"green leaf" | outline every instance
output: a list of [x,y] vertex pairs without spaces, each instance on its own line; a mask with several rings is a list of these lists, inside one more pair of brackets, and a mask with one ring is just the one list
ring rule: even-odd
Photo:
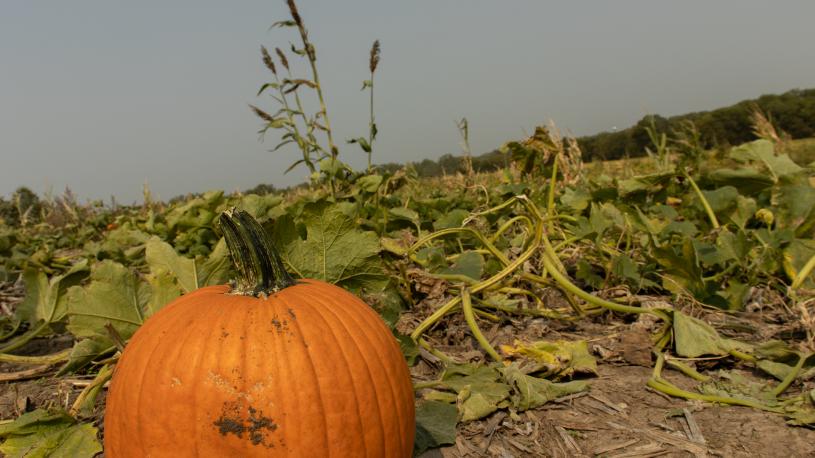
[[354,291],[366,290],[370,292],[382,291],[388,283],[381,260],[378,255],[380,251],[379,239],[374,232],[359,230],[355,220],[345,214],[340,206],[323,201],[306,205],[301,216],[305,231],[305,239],[301,238],[299,231],[290,217],[281,217],[274,226],[274,238],[284,260],[292,272],[301,278],[313,278],[336,284]]
[[428,449],[455,443],[456,435],[456,428],[458,413],[455,405],[438,401],[420,401],[416,407],[416,433],[414,445],[414,453],[419,454]]
[[778,155],[775,154],[773,144],[769,140],[761,139],[732,148],[730,153],[730,157],[741,162],[746,162],[750,161],[760,163],[776,178],[787,175],[795,174],[803,170],[803,169],[790,159],[788,155],[784,154]]
[[83,260],[69,269],[65,274],[53,277],[49,280],[45,273],[29,269],[25,271],[23,276],[26,287],[26,295],[23,301],[16,310],[16,316],[21,320],[32,324],[42,321],[53,323],[61,321],[65,317],[66,309],[66,291],[71,287],[80,283],[88,275],[87,261]]
[[113,352],[116,348],[114,344],[110,338],[98,336],[100,337],[88,338],[84,339],[76,343],[72,349],[68,360],[64,366],[60,368],[58,375],[62,375],[75,372],[80,369],[86,366],[103,354]]
[[753,216],[758,208],[755,199],[746,197],[739,195],[737,199],[736,208],[728,214],[728,218],[741,229],[743,230],[748,222]]
[[673,327],[676,353],[680,356],[693,358],[708,355],[724,356],[729,354],[731,350],[750,351],[752,347],[746,344],[734,340],[721,338],[713,327],[701,320],[684,314],[678,311],[673,311]]
[[571,188],[565,188],[560,198],[560,202],[564,205],[578,212],[581,212],[587,208],[592,201],[592,195],[583,187],[575,189]]
[[163,271],[158,272],[149,274],[146,279],[151,291],[149,300],[145,306],[144,311],[145,318],[149,317],[168,304],[183,294],[174,278],[170,273]]
[[433,225],[435,230],[439,230],[443,229],[461,227],[465,218],[469,217],[469,212],[463,209],[457,208],[445,213],[440,217],[434,221]]
[[768,188],[773,185],[774,180],[765,173],[749,167],[737,169],[720,168],[707,175],[707,179],[713,183],[722,186],[732,186],[738,189],[741,194],[748,195],[755,195]]
[[22,415],[12,423],[0,425],[0,438],[6,439],[0,447],[0,452],[10,458],[33,458],[37,457],[66,458],[91,458],[102,451],[102,447],[97,438],[97,429],[90,424],[79,424],[66,413],[61,411],[51,412],[39,409]]
[[500,370],[504,378],[512,388],[511,399],[514,407],[521,411],[535,408],[555,399],[586,390],[590,387],[586,381],[573,381],[565,383],[558,383],[524,374],[515,363]]
[[509,386],[499,381],[501,375],[496,368],[491,366],[478,366],[467,364],[451,364],[447,368],[442,378],[443,384],[458,393],[457,402],[461,421],[469,421],[485,417],[505,405],[504,401],[509,396],[510,390]]
[[[161,283],[165,280],[163,276],[170,275],[175,279],[184,293],[189,293],[205,286],[225,283],[231,270],[231,265],[227,247],[223,238],[216,244],[206,261],[199,263],[192,259],[187,258],[177,253],[172,246],[154,236],[147,242],[145,258],[147,263],[155,277],[153,283]],[[165,305],[157,299],[155,304],[160,306]],[[175,293],[169,292],[163,295],[167,297]],[[153,312],[158,308],[151,307]]]
[[815,188],[810,183],[808,177],[801,175],[782,178],[773,189],[771,199],[774,206],[775,219],[777,228],[789,228],[795,231],[795,235],[804,237],[810,234],[815,226]]
[[514,346],[502,345],[501,350],[509,356],[520,356],[532,361],[537,364],[534,371],[527,372],[540,372],[540,376],[545,377],[570,378],[577,374],[584,374],[597,375],[597,366],[596,359],[590,355],[587,342],[583,340],[573,341],[560,340],[556,341],[540,341],[525,343],[516,340]]
[[362,137],[357,138],[346,141],[350,144],[352,144],[357,143],[364,152],[369,153],[372,151],[371,145],[369,144],[368,140]]
[[617,277],[626,280],[635,285],[639,285],[641,278],[637,264],[626,254],[621,254],[614,257],[612,261],[612,273]]
[[418,224],[419,220],[419,216],[417,212],[409,208],[400,207],[388,209],[388,213],[391,218],[395,220],[404,220],[412,222],[414,224]]
[[[795,281],[805,265],[815,254],[815,240],[809,239],[795,239],[783,250],[783,267],[785,272],[791,281]],[[808,277],[800,284],[807,288],[815,288],[815,271],[811,271]]]
[[462,275],[476,280],[480,280],[484,267],[484,261],[482,255],[473,251],[466,251],[460,255],[452,266],[441,269],[438,273],[453,275]]
[[224,238],[221,238],[212,250],[207,259],[202,262],[196,262],[198,285],[199,287],[225,284],[233,273],[233,267],[230,255]]
[[618,191],[621,197],[624,197],[637,192],[656,192],[664,188],[676,176],[674,171],[664,172],[646,175],[638,176],[618,181]]
[[237,206],[238,209],[246,211],[254,218],[261,221],[271,216],[273,212],[283,201],[283,196],[272,194],[261,195],[253,194],[249,194],[241,197],[240,203]]
[[123,338],[128,339],[143,322],[145,305],[148,303],[150,292],[149,286],[139,280],[137,276],[120,264],[110,261],[102,261],[94,266],[91,275],[91,283],[85,287],[73,286],[67,293],[68,330],[77,337],[97,337],[108,338],[109,332],[104,328],[109,322]]
[[379,188],[383,180],[383,176],[374,174],[372,175],[366,175],[361,177],[357,179],[356,184],[364,191],[368,193],[375,193]]
[[163,272],[172,274],[176,279],[179,285],[185,293],[190,293],[198,289],[198,282],[197,273],[195,267],[195,261],[182,256],[175,252],[172,246],[156,237],[152,237],[146,244],[146,251],[145,258],[150,270],[157,273]]
[[[738,190],[732,186],[724,186],[711,191],[702,191],[702,193],[714,212],[714,213],[719,214],[736,206],[739,195]],[[701,203],[698,207],[702,209]]]

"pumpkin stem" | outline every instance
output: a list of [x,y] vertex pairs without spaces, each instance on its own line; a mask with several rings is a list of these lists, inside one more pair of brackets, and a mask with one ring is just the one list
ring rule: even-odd
[[263,296],[279,291],[296,283],[287,271],[279,254],[270,237],[259,223],[245,211],[230,209],[221,214],[219,221],[231,256],[239,274],[233,293],[242,295]]

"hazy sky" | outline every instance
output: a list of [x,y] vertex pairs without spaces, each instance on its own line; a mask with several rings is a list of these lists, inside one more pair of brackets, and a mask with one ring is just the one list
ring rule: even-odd
[[[730,0],[698,1],[620,0],[616,1],[428,0],[299,0],[299,6],[317,48],[319,68],[336,137],[342,140],[367,132],[367,95],[358,91],[367,74],[368,51],[374,38],[382,41],[382,61],[377,75],[376,112],[380,135],[374,151],[374,162],[418,160],[460,151],[455,119],[469,118],[473,153],[486,152],[550,119],[576,135],[630,125],[647,113],[673,114],[710,109],[762,94],[815,86],[815,1]],[[161,198],[210,189],[246,189],[259,183],[294,184],[306,178],[305,167],[283,175],[283,170],[300,154],[292,148],[269,153],[277,138],[271,132],[263,144],[256,135],[260,124],[246,105],[251,102],[272,110],[271,100],[254,97],[268,75],[260,60],[259,45],[284,46],[295,37],[293,29],[268,29],[271,23],[288,17],[284,1],[145,0],[134,2],[103,0],[44,1],[4,0],[0,4],[0,195],[8,195],[20,185],[60,193],[67,185],[83,199],[116,197],[125,203],[140,200],[144,182]],[[366,159],[355,145],[342,145],[341,158],[359,168]]]

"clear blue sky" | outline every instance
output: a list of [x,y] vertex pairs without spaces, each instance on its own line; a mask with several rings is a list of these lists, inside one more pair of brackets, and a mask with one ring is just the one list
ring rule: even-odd
[[[473,153],[486,152],[552,118],[562,129],[579,135],[630,125],[647,113],[673,114],[710,109],[762,94],[815,86],[815,1],[755,1],[751,0],[685,1],[633,0],[604,1],[368,0],[299,0],[299,6],[317,48],[319,68],[328,99],[329,115],[340,140],[367,132],[367,96],[358,90],[367,75],[368,50],[374,38],[382,41],[382,60],[377,77],[377,119],[380,129],[374,162],[421,160],[459,151],[455,120],[465,115],[470,121]],[[288,17],[284,1],[147,0],[135,2],[100,0],[49,1],[4,0],[0,6],[0,195],[9,195],[18,185],[60,193],[67,185],[82,199],[115,197],[124,203],[139,200],[144,182],[161,198],[210,189],[245,189],[260,183],[287,185],[305,180],[304,167],[283,176],[283,171],[299,154],[293,149],[268,152],[275,139],[271,134],[263,144],[257,140],[258,121],[246,107],[251,102],[270,109],[271,104],[254,96],[268,76],[260,60],[259,45],[282,46],[295,39],[292,29],[268,29],[270,23]],[[340,157],[359,168],[366,158],[354,145],[343,145]]]

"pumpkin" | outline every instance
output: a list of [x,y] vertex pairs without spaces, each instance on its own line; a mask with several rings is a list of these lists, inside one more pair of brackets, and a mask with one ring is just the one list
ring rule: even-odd
[[181,297],[151,316],[130,340],[117,363],[108,394],[104,428],[105,453],[109,457],[251,457],[256,456],[409,457],[412,453],[415,429],[414,396],[409,372],[396,340],[380,318],[367,304],[342,288],[316,280],[292,280],[262,227],[245,212],[226,211],[219,220],[240,276],[235,285],[205,287]]

